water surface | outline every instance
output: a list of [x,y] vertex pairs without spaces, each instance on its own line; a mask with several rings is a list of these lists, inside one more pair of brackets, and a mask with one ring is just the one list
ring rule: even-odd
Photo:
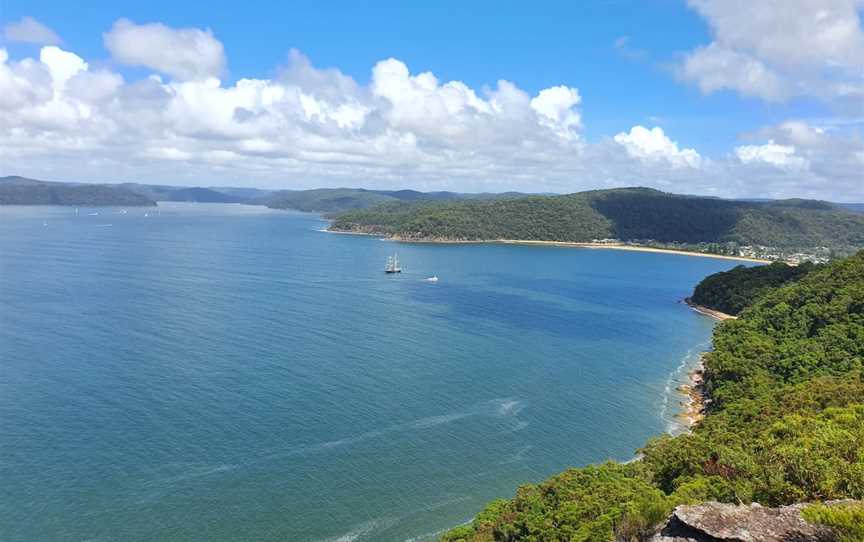
[[[674,382],[697,352],[707,347],[713,322],[678,303],[704,275],[733,267],[737,262],[662,254],[504,245],[400,245],[373,238],[322,233],[320,217],[237,205],[161,204],[159,209],[93,209],[0,207],[0,532],[4,541],[284,540],[395,541],[429,538],[447,527],[467,521],[490,499],[511,496],[519,484],[540,480],[569,466],[612,459],[627,460],[649,436],[674,428]],[[382,272],[387,255],[397,250],[406,272],[392,277]]]

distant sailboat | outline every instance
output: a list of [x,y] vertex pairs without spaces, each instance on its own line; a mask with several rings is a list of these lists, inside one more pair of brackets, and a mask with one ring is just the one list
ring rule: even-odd
[[397,273],[401,273],[402,270],[400,266],[399,267],[398,255],[394,254],[393,256],[388,257],[386,266],[385,267],[385,273],[390,274]]

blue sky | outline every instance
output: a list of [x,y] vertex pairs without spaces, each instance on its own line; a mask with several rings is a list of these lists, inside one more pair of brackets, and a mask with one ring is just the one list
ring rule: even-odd
[[[128,84],[154,73],[152,62],[119,62],[102,37],[122,17],[138,25],[158,23],[170,29],[209,29],[224,48],[225,68],[219,75],[225,88],[244,78],[277,80],[288,62],[288,50],[297,49],[318,69],[334,68],[363,87],[372,85],[372,67],[384,59],[394,58],[406,64],[412,75],[429,71],[441,82],[460,81],[478,93],[504,79],[531,96],[560,85],[579,90],[580,141],[597,145],[637,126],[658,127],[681,148],[694,148],[705,160],[725,161],[738,145],[765,145],[782,138],[766,132],[787,122],[803,122],[818,130],[817,124],[843,125],[842,134],[853,153],[860,142],[863,108],[857,97],[839,102],[821,90],[825,81],[810,81],[820,59],[797,66],[771,55],[770,33],[754,27],[754,38],[724,37],[722,27],[735,28],[734,13],[725,13],[708,0],[678,1],[607,0],[529,4],[525,2],[327,2],[178,2],[60,2],[4,0],[0,22],[6,25],[31,16],[60,37],[59,47],[87,61],[90,71],[104,68],[122,76]],[[710,90],[712,59],[698,51],[714,42],[725,51],[733,51],[737,63],[745,55],[781,74],[787,89],[807,86],[818,91],[786,91],[780,99],[738,81],[733,73]],[[857,47],[855,28],[860,33],[860,5],[854,0],[825,0],[837,8],[837,24],[855,27],[845,47]],[[38,58],[43,43],[24,43],[6,38],[2,42],[12,63],[28,57]],[[764,1],[806,20],[808,2],[778,3]],[[860,57],[845,57],[844,84],[861,85],[853,74]],[[856,186],[854,175],[844,180],[837,195],[853,197]],[[694,73],[682,77],[682,68],[692,56]],[[511,181],[500,188],[517,187]],[[420,185],[435,185],[431,178]],[[793,78],[804,77],[806,85]]]

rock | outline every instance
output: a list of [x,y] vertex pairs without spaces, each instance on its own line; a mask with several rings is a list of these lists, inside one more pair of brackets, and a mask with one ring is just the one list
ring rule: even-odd
[[807,504],[800,504],[776,508],[763,507],[758,504],[742,506],[710,502],[704,504],[688,506],[684,505],[677,507],[656,535],[650,538],[650,542],[836,542],[836,537],[831,529],[809,523],[802,518],[801,511]]

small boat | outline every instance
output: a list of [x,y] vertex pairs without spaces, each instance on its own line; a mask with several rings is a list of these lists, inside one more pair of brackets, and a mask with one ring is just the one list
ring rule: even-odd
[[394,254],[393,256],[388,257],[387,262],[385,268],[385,273],[390,274],[397,273],[401,273],[402,270],[400,266],[399,267],[398,255]]
[[438,282],[438,280],[439,280],[437,276],[433,276],[426,278],[425,281],[430,282]]

